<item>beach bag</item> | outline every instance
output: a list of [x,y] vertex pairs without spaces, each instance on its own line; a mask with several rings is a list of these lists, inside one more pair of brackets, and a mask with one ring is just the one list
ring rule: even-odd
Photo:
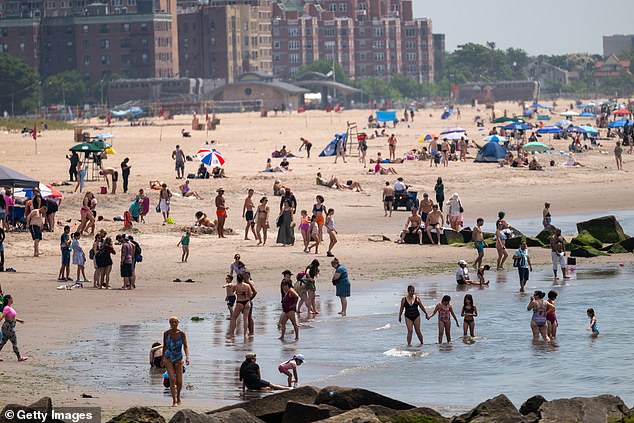
[[459,210],[461,214],[465,211],[464,210],[462,206],[460,200],[459,203]]
[[303,271],[298,273],[297,272],[296,279],[299,283],[300,281],[300,284],[304,282],[303,281],[306,275],[306,272]]
[[161,212],[160,203],[156,205],[155,210],[158,214],[159,213]]
[[276,225],[277,227],[281,227],[282,223],[282,215],[279,215],[276,219]]
[[518,256],[514,255],[513,258],[513,267],[524,267],[525,265],[524,260],[525,262],[524,257],[521,253],[519,249],[515,252],[520,252],[520,255]]
[[89,253],[89,256],[90,260],[94,260],[95,258],[95,254],[94,249],[91,249]]

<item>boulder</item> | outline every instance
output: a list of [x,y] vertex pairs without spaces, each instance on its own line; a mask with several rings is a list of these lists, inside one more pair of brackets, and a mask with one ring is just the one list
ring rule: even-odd
[[610,255],[606,253],[589,246],[580,246],[575,244],[571,244],[570,249],[570,257],[590,257],[607,256]]
[[370,408],[364,407],[360,407],[326,419],[320,421],[320,423],[382,423],[381,421]]
[[[407,244],[419,244],[420,242],[419,235],[415,233],[407,233],[404,238],[404,243]],[[429,241],[426,236],[424,232],[423,233],[423,243],[429,243]]]
[[535,236],[535,238],[539,239],[541,242],[547,245],[550,244],[550,241],[555,232],[556,227],[555,229],[553,226],[549,226],[541,231],[540,233]]
[[627,237],[617,219],[612,215],[577,223],[577,229],[580,234],[584,230],[588,231],[591,235],[603,243],[616,243],[625,240]]
[[618,245],[622,247],[625,250],[629,252],[634,252],[634,237],[631,237],[619,242]]
[[524,402],[521,406],[519,410],[520,414],[524,415],[528,415],[529,413],[533,413],[537,414],[542,404],[546,402],[546,400],[543,396],[539,395],[535,395]]
[[521,414],[509,399],[505,395],[501,394],[480,404],[466,414],[454,417],[451,423],[528,423],[530,420]]
[[495,233],[493,232],[483,232],[483,236],[485,240],[490,239],[494,239],[495,237]]
[[540,422],[546,423],[571,422],[587,423],[604,422],[622,419],[628,411],[623,401],[618,397],[611,395],[602,395],[600,396],[587,398],[579,397],[568,399],[560,399],[547,402],[541,405],[539,411],[541,418]]
[[620,244],[622,243],[615,243],[610,246],[607,250],[602,250],[605,251],[609,254],[619,254],[628,253],[629,251]]
[[263,423],[263,420],[257,418],[244,410],[240,408],[233,409],[211,415],[202,413],[197,413],[191,410],[181,410],[176,413],[168,423]]
[[463,241],[461,242],[468,243],[472,241],[472,231],[471,229],[467,227],[468,228],[463,228],[460,232],[463,238]]
[[127,423],[131,422],[140,423],[165,423],[165,419],[155,410],[147,407],[132,407],[108,421],[108,423]]
[[343,410],[350,410],[358,408],[365,405],[378,405],[397,410],[406,410],[416,408],[411,405],[382,395],[374,392],[359,388],[351,388],[331,386],[327,386],[319,392],[314,402],[316,404],[325,404],[333,406]]
[[321,405],[307,404],[303,404],[292,401],[289,401],[286,406],[283,418],[281,423],[309,423],[330,418],[343,413],[343,411],[335,407],[323,404]]
[[527,248],[528,247],[537,247],[542,248],[546,246],[542,241],[537,238],[530,237],[526,237]]
[[269,395],[246,402],[224,407],[207,413],[208,414],[214,414],[239,408],[243,409],[252,415],[261,419],[269,423],[281,423],[286,406],[289,401],[306,404],[313,404],[319,392],[317,388],[310,386],[302,386],[302,387]]
[[420,407],[407,410],[394,410],[386,407],[375,405],[371,405],[362,407],[371,409],[378,418],[382,421],[413,422],[436,423],[449,423],[450,419],[443,416],[435,410],[425,407]]
[[36,409],[34,410],[42,411],[50,415],[53,408],[52,405],[52,399],[49,397],[44,397],[29,406],[29,408]]
[[[443,234],[441,237],[441,243],[449,245],[466,242],[462,233],[455,231],[451,229],[444,229]],[[472,241],[469,239],[467,242]]]
[[495,248],[496,246],[496,240],[493,238],[487,238],[484,240],[485,244],[485,248]]
[[507,250],[515,250],[519,248],[520,248],[521,243],[524,239],[524,237],[520,236],[515,236],[507,239],[505,243]]
[[583,230],[576,237],[571,240],[571,243],[574,244],[584,246],[589,246],[599,250],[603,247],[603,243],[594,237],[587,231]]

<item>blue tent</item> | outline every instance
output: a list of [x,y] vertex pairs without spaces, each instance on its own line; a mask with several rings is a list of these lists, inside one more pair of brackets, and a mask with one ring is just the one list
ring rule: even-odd
[[560,128],[556,126],[545,126],[545,127],[537,129],[536,133],[539,134],[557,134],[562,132],[564,131]]
[[479,163],[497,163],[500,159],[504,158],[506,154],[506,150],[502,147],[495,141],[491,141],[484,145],[479,151],[474,162]]
[[343,133],[345,134],[335,134],[334,138],[323,150],[319,155],[319,157],[334,156],[336,155],[336,146],[338,137],[342,135],[344,143],[344,149],[346,142],[347,138],[347,134]]
[[396,111],[391,110],[393,111],[376,111],[376,120],[379,122],[392,122],[396,120],[397,120],[396,113]]

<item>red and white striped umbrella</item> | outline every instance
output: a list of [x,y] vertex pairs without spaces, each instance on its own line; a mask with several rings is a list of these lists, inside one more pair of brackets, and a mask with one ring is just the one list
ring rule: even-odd
[[[53,187],[49,185],[47,185],[40,183],[39,188],[42,198],[51,198],[55,199],[59,198],[63,198],[63,194]],[[14,192],[14,197],[24,197],[29,199],[33,197],[33,188],[16,188]]]
[[196,154],[199,160],[203,163],[209,166],[223,166],[225,162],[223,155],[215,149],[200,149]]

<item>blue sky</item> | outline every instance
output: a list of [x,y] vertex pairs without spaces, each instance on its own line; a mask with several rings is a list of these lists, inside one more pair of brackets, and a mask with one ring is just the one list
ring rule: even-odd
[[462,0],[440,1],[414,0],[414,13],[416,17],[431,17],[434,32],[446,33],[446,49],[451,52],[459,45],[468,42],[475,42],[483,44],[488,41],[494,41],[499,48],[517,47],[522,48],[530,54],[559,54],[579,52],[602,54],[602,36],[616,34],[634,34],[634,0],[612,0],[608,1],[586,0],[532,0],[526,3],[515,0]]

